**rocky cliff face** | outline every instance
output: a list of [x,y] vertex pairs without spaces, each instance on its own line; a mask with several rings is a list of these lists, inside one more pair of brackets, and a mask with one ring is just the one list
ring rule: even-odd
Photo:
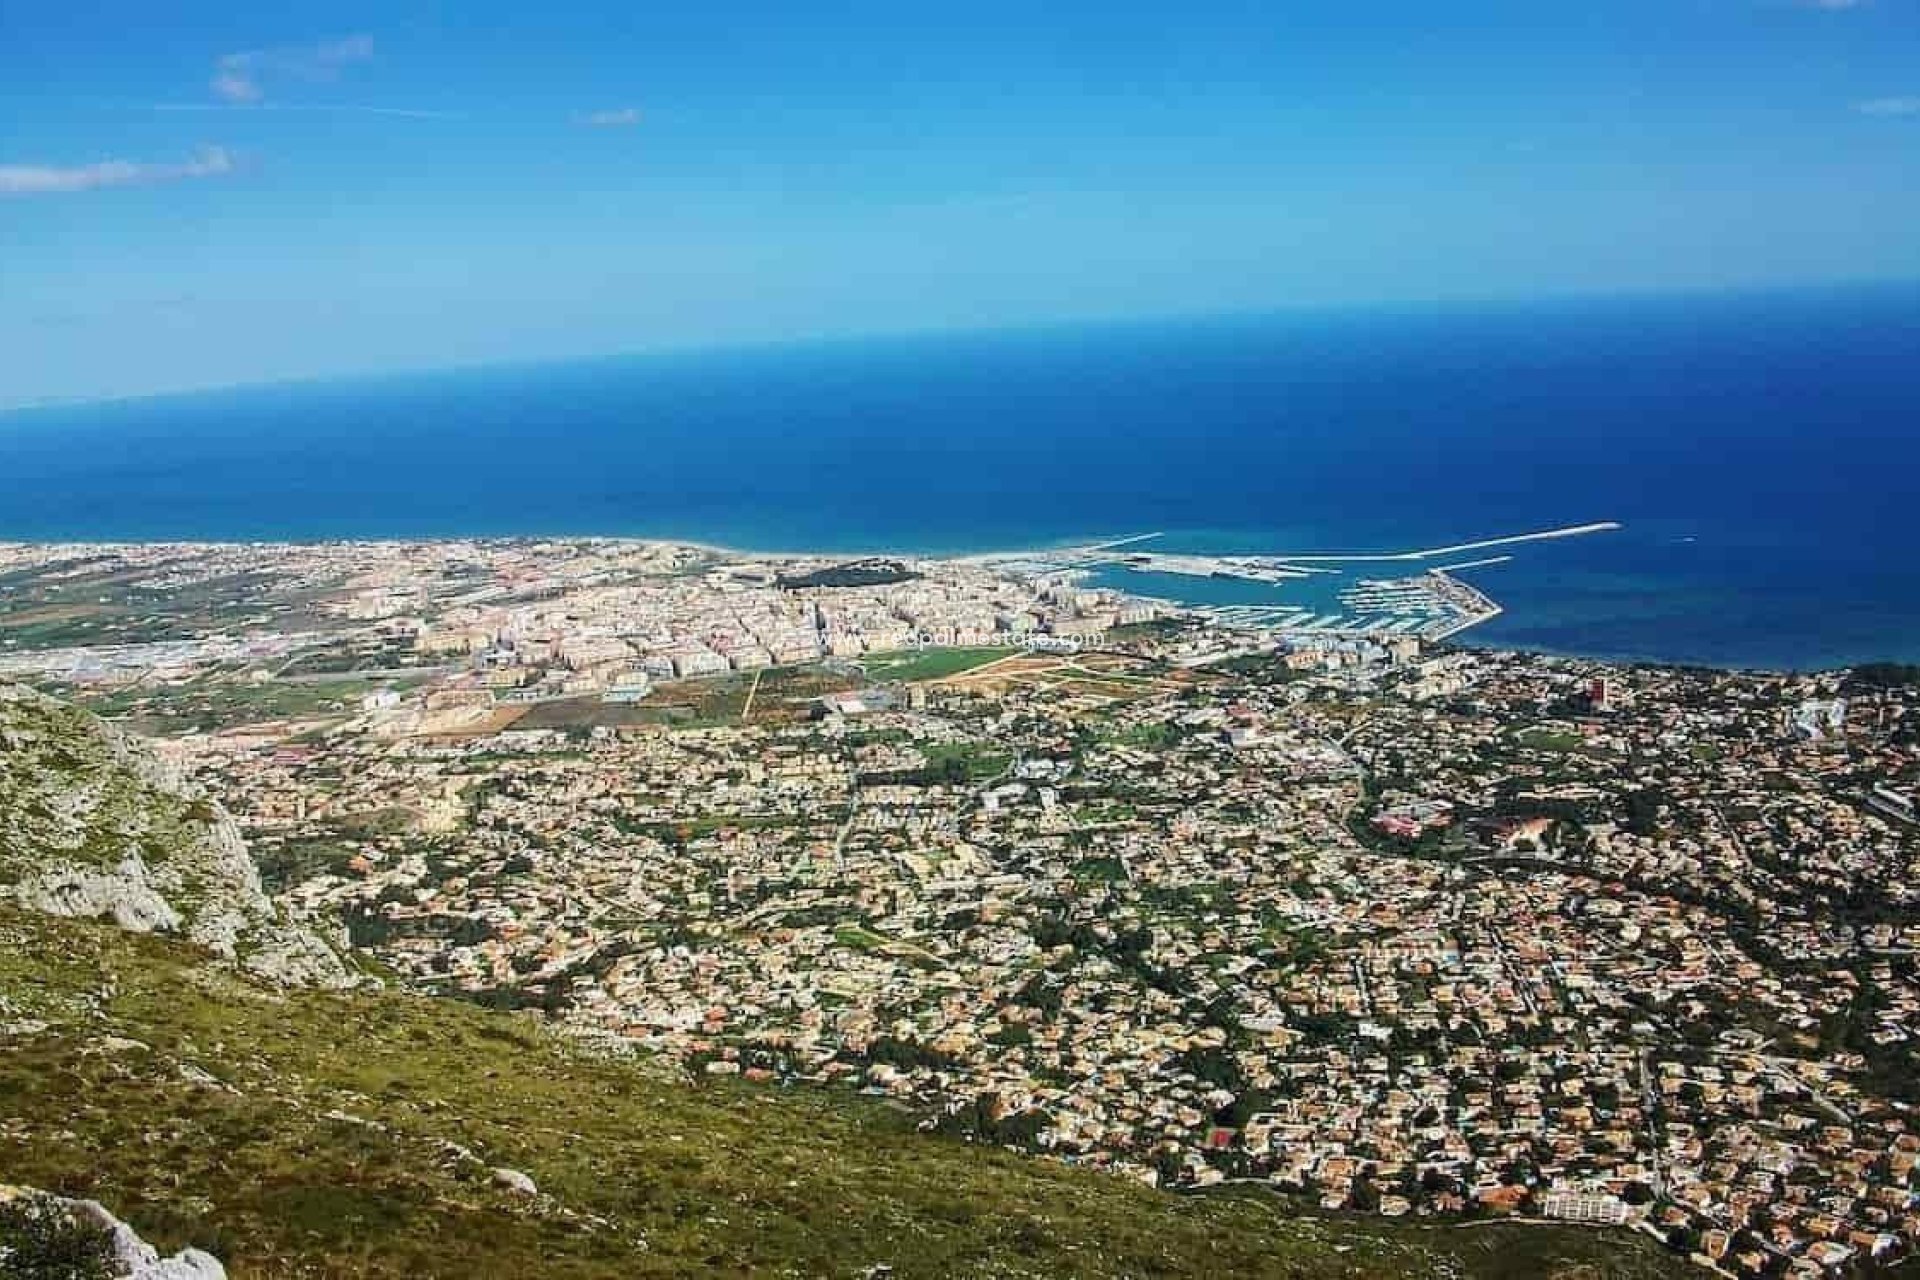
[[286,985],[342,987],[354,981],[337,953],[316,935],[287,921],[262,888],[258,872],[234,823],[221,807],[136,740],[78,709],[21,687],[0,686],[0,897],[41,913],[111,920],[129,931],[178,933],[270,981]]

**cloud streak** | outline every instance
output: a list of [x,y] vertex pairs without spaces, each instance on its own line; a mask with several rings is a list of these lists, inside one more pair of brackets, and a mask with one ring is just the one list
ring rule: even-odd
[[233,173],[237,166],[230,152],[218,147],[207,147],[185,162],[174,163],[148,163],[112,159],[76,166],[0,165],[0,196],[23,196],[80,192],[106,188],[149,185],[222,176]]
[[315,44],[240,51],[220,56],[209,86],[216,97],[234,105],[256,105],[265,99],[268,86],[280,81],[323,82],[336,79],[342,67],[372,58],[374,49],[372,36],[359,34]]
[[1907,117],[1920,116],[1920,96],[1892,96],[1865,100],[1854,104],[1854,110],[1860,114],[1876,117]]
[[636,108],[628,107],[619,109],[603,110],[585,113],[576,117],[576,122],[584,127],[603,128],[633,127],[641,122],[641,112]]
[[468,118],[463,112],[350,103],[289,103],[266,102],[249,104],[195,102],[159,102],[140,108],[162,113],[212,113],[229,112],[239,108],[261,113],[368,115],[421,120],[455,120]]

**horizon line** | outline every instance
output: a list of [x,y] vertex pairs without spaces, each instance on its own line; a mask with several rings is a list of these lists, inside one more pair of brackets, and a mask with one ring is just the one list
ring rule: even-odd
[[1515,295],[1499,294],[1314,301],[1243,307],[1178,309],[1161,312],[1042,317],[1001,322],[803,332],[779,337],[743,337],[681,342],[667,341],[608,350],[586,350],[569,354],[414,364],[203,383],[116,394],[39,397],[0,403],[0,422],[43,412],[132,404],[178,398],[477,373],[496,370],[536,370],[605,362],[839,346],[878,342],[1150,327],[1158,324],[1254,321],[1266,318],[1357,315],[1386,312],[1506,309],[1590,303],[1660,303],[1842,292],[1876,292],[1920,288],[1920,276],[1741,283],[1661,289],[1631,287]]

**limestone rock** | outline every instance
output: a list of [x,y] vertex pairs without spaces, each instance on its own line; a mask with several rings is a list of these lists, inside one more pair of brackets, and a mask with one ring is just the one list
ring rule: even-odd
[[111,870],[103,871],[63,862],[25,876],[15,887],[14,898],[22,905],[45,914],[92,919],[112,919],[119,927],[134,932],[179,932],[183,923],[181,916],[151,884],[139,853],[129,853]]
[[345,987],[356,981],[336,952],[318,937],[286,919],[268,895],[236,824],[222,808],[143,744],[84,711],[24,688],[0,684],[0,896],[35,911],[62,916],[111,920],[129,931],[178,933],[262,978],[285,985]]
[[537,1186],[532,1178],[523,1172],[509,1168],[501,1167],[490,1171],[494,1184],[517,1194],[531,1197],[538,1194]]
[[199,1249],[189,1248],[169,1257],[163,1257],[156,1248],[145,1241],[128,1225],[96,1201],[72,1201],[30,1188],[0,1185],[0,1202],[26,1201],[50,1206],[71,1215],[73,1219],[105,1229],[111,1236],[111,1252],[125,1280],[227,1280],[227,1270],[217,1258]]
[[156,1248],[146,1242],[129,1226],[96,1201],[69,1202],[77,1216],[94,1221],[112,1231],[114,1252],[130,1280],[227,1280],[227,1272],[220,1261],[202,1250],[189,1248],[170,1257],[162,1257]]

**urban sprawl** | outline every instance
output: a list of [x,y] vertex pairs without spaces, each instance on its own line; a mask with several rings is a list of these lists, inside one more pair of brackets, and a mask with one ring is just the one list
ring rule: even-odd
[[[153,736],[231,808],[279,896],[410,985],[495,1006],[538,1009],[583,1034],[672,1057],[690,1072],[878,1095],[936,1129],[1183,1189],[1255,1182],[1316,1209],[1422,1216],[1523,1216],[1643,1230],[1727,1275],[1812,1275],[1901,1260],[1920,1246],[1920,974],[1920,671],[1889,667],[1806,676],[1669,669],[1439,647],[1410,626],[1278,631],[1089,587],[1070,560],[755,557],[681,545],[609,539],[271,545],[0,546],[0,678],[35,682]],[[1354,597],[1441,612],[1459,591],[1416,565]]]

